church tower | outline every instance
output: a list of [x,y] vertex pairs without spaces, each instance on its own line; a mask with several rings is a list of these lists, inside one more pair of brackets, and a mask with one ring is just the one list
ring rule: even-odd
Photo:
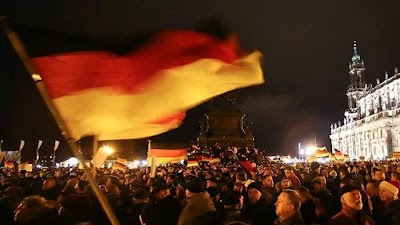
[[359,55],[356,41],[354,41],[353,50],[353,55],[351,61],[352,61],[349,65],[349,69],[350,83],[348,87],[347,93],[348,101],[348,106],[349,108],[345,114],[347,121],[352,121],[358,117],[358,109],[357,102],[362,95],[363,95],[366,83],[365,80],[365,69],[364,62]]

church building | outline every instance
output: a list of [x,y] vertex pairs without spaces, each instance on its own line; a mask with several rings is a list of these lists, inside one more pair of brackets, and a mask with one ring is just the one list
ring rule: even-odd
[[356,42],[354,42],[353,55],[349,67],[350,83],[347,90],[348,108],[345,112],[343,120],[331,125],[330,137],[333,151],[336,149],[341,151],[345,154],[348,154],[351,159],[360,159],[361,156],[366,159],[384,159],[388,157],[392,158],[400,149],[400,74],[397,68],[394,71],[394,75],[389,75],[386,71],[385,78],[382,82],[377,78],[375,86],[366,83],[365,78],[365,69],[364,62],[359,55]]

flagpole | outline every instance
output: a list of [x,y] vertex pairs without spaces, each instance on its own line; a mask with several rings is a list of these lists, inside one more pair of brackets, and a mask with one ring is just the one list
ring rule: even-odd
[[[96,154],[98,149],[98,137],[99,136],[95,135],[93,137],[93,157],[92,157],[93,159]],[[93,177],[96,177],[96,168],[94,165],[93,170]]]
[[[34,82],[42,98],[45,102],[47,107],[55,120],[63,136],[69,145],[76,158],[78,158],[80,162],[84,162],[80,153],[79,155],[79,148],[75,140],[72,138],[70,130],[69,130],[49,95],[47,90],[43,83],[42,79],[37,72],[35,67],[32,61],[17,34],[6,21],[5,22],[6,17],[1,17],[0,19],[3,27],[10,42],[23,64],[25,68],[30,75]],[[103,193],[97,188],[97,184],[93,176],[88,168],[85,163],[83,163],[83,168],[84,172],[88,179],[89,183],[93,188],[93,190],[110,221],[114,225],[118,225],[120,224],[117,219]]]
[[[154,178],[156,173],[156,157],[151,157],[151,164],[150,177]],[[148,158],[151,148],[151,140],[148,140],[148,147],[147,156]]]

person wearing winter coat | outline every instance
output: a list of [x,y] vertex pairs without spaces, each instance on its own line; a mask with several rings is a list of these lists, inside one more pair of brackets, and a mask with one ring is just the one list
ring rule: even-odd
[[188,182],[186,191],[187,201],[187,205],[183,209],[180,214],[179,218],[178,225],[189,225],[193,224],[197,220],[202,220],[201,215],[208,215],[207,213],[216,211],[216,208],[209,194],[205,189],[205,185],[203,181],[199,178],[194,178]]
[[374,221],[362,210],[363,206],[360,187],[352,184],[343,186],[339,191],[340,199],[342,206],[341,211],[334,216],[329,220],[328,225],[335,225],[339,224],[342,225],[375,225]]
[[400,199],[398,198],[399,190],[399,185],[397,181],[382,181],[379,186],[379,196],[381,200],[385,205],[383,215],[382,214],[383,220],[378,222],[380,223],[378,224],[391,225],[396,225],[400,224]]

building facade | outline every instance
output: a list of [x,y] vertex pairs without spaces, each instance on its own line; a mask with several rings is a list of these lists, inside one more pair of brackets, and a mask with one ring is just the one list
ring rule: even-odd
[[348,108],[345,112],[343,122],[340,121],[331,125],[331,132],[330,136],[332,149],[336,149],[341,150],[344,154],[348,154],[351,159],[358,159],[362,156],[366,159],[383,159],[387,157],[392,157],[394,152],[400,151],[400,74],[397,68],[394,71],[394,75],[390,76],[386,72],[384,81],[377,80],[375,86],[365,83],[365,69],[364,62],[358,53],[356,41],[353,48],[354,52],[349,68],[350,82],[347,90]]

